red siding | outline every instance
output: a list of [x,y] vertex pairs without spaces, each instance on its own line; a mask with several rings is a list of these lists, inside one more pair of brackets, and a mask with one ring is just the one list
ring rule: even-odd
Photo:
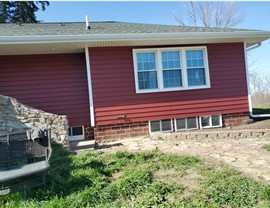
[[[197,116],[211,114],[225,114],[241,112],[248,112],[248,98],[245,69],[244,47],[242,43],[234,43],[230,44],[211,44],[207,45],[211,85],[210,89],[180,91],[153,93],[136,94],[135,89],[132,49],[133,48],[129,47],[89,48],[90,55],[91,71],[96,123],[97,126],[114,124],[126,122],[132,122],[145,121],[159,119],[178,118],[192,116]],[[117,115],[125,115],[127,120],[117,120]]]
[[35,108],[61,115],[68,115],[69,126],[90,125],[87,79],[85,60],[85,54],[62,54],[60,55],[35,55],[13,56],[0,56],[0,94],[1,94],[13,97],[26,104]]

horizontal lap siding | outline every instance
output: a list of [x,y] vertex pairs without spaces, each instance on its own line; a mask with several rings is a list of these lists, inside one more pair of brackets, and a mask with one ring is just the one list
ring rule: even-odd
[[[108,48],[89,48],[90,58],[92,82],[96,124],[99,125],[107,125],[128,122],[135,122],[161,119],[178,118],[214,114],[224,114],[242,112],[248,112],[247,86],[246,81],[245,68],[244,47],[242,43],[236,43],[232,44],[211,44],[207,45],[211,85],[211,89],[206,89],[166,92],[136,94],[134,77],[133,64],[132,48],[128,47]],[[117,115],[126,115],[126,120],[117,120]]]
[[1,94],[13,97],[25,104],[44,111],[61,115],[67,115],[70,126],[90,125],[89,107],[86,67],[84,54],[61,54],[59,55],[35,55],[13,56],[0,56],[0,94]]

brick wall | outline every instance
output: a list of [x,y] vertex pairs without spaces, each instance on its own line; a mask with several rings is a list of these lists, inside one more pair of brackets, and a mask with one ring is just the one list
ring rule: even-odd
[[244,113],[225,114],[222,115],[223,121],[223,126],[226,127],[230,127],[242,125],[242,122],[245,120],[249,119],[249,114],[248,112],[244,112]]
[[95,139],[94,134],[94,127],[88,126],[84,126],[84,132],[85,140],[94,140]]
[[95,139],[97,142],[104,141],[118,140],[118,139],[134,137],[140,136],[144,136],[149,134],[149,131],[148,122],[138,122],[136,123],[125,124],[117,125],[118,124],[114,125],[101,126],[97,127],[94,129],[94,133]]

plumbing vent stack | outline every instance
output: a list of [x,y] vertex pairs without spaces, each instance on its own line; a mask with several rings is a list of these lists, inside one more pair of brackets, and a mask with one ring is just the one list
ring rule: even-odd
[[86,30],[90,30],[91,27],[89,25],[88,16],[87,15],[85,16],[86,22]]

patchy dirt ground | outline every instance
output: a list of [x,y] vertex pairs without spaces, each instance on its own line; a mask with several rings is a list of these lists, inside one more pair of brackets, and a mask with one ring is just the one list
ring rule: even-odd
[[[126,151],[145,151],[157,149],[165,153],[168,153],[184,155],[191,155],[200,157],[212,162],[220,161],[232,166],[246,174],[258,180],[262,180],[270,184],[270,153],[261,148],[266,144],[270,144],[270,138],[257,138],[235,139],[228,138],[224,139],[190,140],[169,141],[161,140],[153,140],[149,138],[138,138],[136,139],[128,139],[99,145],[97,149],[106,149],[106,152]],[[270,128],[270,120],[261,122],[246,126],[246,128],[259,128],[263,126],[263,128]]]

